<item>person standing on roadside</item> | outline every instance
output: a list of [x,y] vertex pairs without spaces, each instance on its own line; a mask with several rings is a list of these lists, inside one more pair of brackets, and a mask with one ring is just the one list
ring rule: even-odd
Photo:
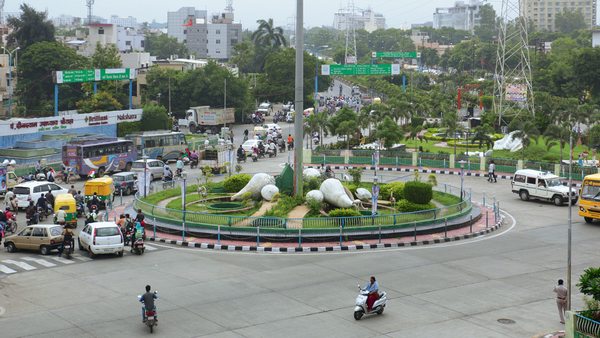
[[488,167],[488,182],[492,182],[497,183],[497,177],[495,173],[495,163],[492,159]]
[[556,303],[558,308],[560,319],[560,323],[563,324],[565,323],[564,319],[564,315],[566,310],[568,291],[568,290],[564,285],[564,281],[561,279],[558,280],[558,285],[555,286],[553,291],[556,293]]

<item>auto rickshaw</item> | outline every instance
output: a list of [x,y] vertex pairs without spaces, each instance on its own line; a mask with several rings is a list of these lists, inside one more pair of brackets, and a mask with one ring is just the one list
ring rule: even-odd
[[113,198],[114,187],[112,178],[107,176],[97,178],[86,181],[84,185],[84,196],[86,204],[90,201],[96,192],[97,197],[101,202],[98,208],[99,210],[106,209],[108,204],[112,202]]
[[[73,228],[77,228],[77,213],[76,202],[74,198],[71,194],[67,193],[59,194],[55,197],[54,210],[55,216],[60,209],[64,210],[66,214],[65,219],[66,225]],[[55,224],[56,222],[56,216],[55,218]]]

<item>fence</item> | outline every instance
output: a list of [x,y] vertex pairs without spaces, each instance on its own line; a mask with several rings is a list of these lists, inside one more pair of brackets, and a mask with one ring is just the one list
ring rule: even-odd
[[578,337],[582,338],[589,337],[600,337],[600,322],[591,319],[584,316],[580,314],[574,314],[575,323],[574,327],[575,333],[574,337]]

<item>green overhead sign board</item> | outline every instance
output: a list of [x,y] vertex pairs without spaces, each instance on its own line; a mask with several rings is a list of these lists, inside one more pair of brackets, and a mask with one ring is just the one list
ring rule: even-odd
[[114,80],[131,80],[135,78],[135,69],[125,68],[119,68],[115,69],[97,69],[73,70],[55,71],[54,82],[58,84],[67,83],[73,83],[90,82]]
[[414,51],[412,52],[372,52],[372,57],[375,58],[419,58],[421,53]]
[[321,65],[321,75],[341,76],[364,75],[400,75],[400,64],[351,64],[343,65],[333,64],[331,65]]

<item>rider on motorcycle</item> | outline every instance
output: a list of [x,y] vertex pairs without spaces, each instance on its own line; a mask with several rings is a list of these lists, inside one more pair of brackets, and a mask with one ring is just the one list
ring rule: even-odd
[[173,174],[171,168],[166,164],[165,163],[163,170],[163,176],[165,181],[169,181],[173,180]]
[[37,209],[33,201],[29,201],[29,204],[27,208],[26,209],[26,217],[28,221],[27,224],[29,225],[38,223],[37,214]]
[[245,157],[245,152],[242,146],[241,144],[237,150],[237,155],[238,159],[245,159],[246,155]]
[[182,158],[179,158],[176,163],[176,171],[178,176],[180,176],[183,171],[184,167],[184,162]]
[[156,308],[153,300],[158,299],[156,292],[151,292],[151,286],[147,284],[145,288],[146,292],[145,294],[141,296],[140,301],[143,305],[142,310],[142,316],[143,322],[147,322],[146,313],[146,309],[153,310],[155,313],[155,318],[156,322],[157,320]]
[[69,228],[65,227],[63,231],[63,241],[61,246],[59,250],[58,257],[61,257],[63,252],[64,252],[65,244],[67,244],[67,243],[71,245],[71,250],[72,250],[74,242],[73,241],[73,234],[71,230]]

